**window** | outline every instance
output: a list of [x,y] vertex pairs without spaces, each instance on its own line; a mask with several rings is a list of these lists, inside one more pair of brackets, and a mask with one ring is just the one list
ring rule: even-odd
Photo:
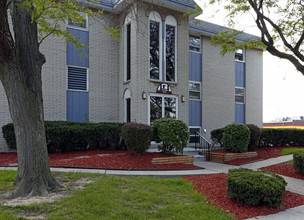
[[236,103],[245,104],[245,88],[236,87],[235,90],[235,101]]
[[189,82],[189,99],[193,99],[200,100],[201,88],[201,84],[199,83]]
[[189,36],[189,50],[191,51],[200,52],[201,48],[201,41],[200,37],[193,36]]
[[189,143],[198,143],[200,140],[200,138],[197,134],[197,132],[200,133],[201,128],[199,127],[189,127],[190,138]]
[[132,48],[131,41],[131,13],[130,13],[126,16],[124,26],[124,81],[128,81],[131,80],[131,46]]
[[177,118],[177,98],[176,96],[158,95],[151,95],[150,98],[150,103],[149,108],[150,112],[150,116],[149,120],[150,124],[155,120],[161,118]]
[[68,72],[67,89],[69,90],[84,91],[88,91],[88,82],[87,78],[88,78],[87,68],[83,68],[77,67],[68,66]]
[[238,61],[245,61],[244,56],[243,49],[237,49],[235,52],[235,60]]
[[124,93],[124,122],[130,122],[131,120],[131,95],[128,89],[126,89]]
[[88,19],[87,15],[83,14],[85,13],[80,12],[80,17],[81,15],[84,19],[81,21],[75,21],[74,23],[72,19],[69,19],[68,22],[68,26],[70,26],[72,28],[83,29],[87,29],[88,25]]
[[128,24],[126,27],[127,31],[126,36],[126,60],[127,58],[126,65],[126,79],[127,81],[131,79],[131,24]]
[[149,18],[150,19],[149,26],[149,59],[150,79],[170,82],[176,82],[176,30],[177,23],[175,18],[171,15],[167,16],[165,21],[162,21],[160,16],[157,12],[151,11]]

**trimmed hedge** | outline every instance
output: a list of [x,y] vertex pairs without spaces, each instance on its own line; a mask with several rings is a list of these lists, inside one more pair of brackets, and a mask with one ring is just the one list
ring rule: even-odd
[[295,152],[293,155],[293,167],[297,170],[303,175],[304,175],[304,152]]
[[[50,153],[55,152],[62,152],[82,150],[91,149],[121,149],[125,147],[120,143],[122,142],[121,133],[121,129],[124,123],[107,123],[103,122],[99,123],[80,123],[76,122],[56,121],[45,121],[46,138],[48,150]],[[16,149],[16,142],[15,138],[14,127],[12,123],[3,126],[2,129],[3,135],[8,145],[9,149]]]
[[158,119],[154,121],[152,125],[153,133],[153,139],[157,142],[162,144],[158,146],[158,149],[165,153],[165,154],[182,153],[184,148],[187,146],[189,138],[190,138],[189,131],[188,127],[183,121],[171,118],[161,118],[163,119]]
[[148,148],[149,147],[152,135],[152,130],[150,126],[145,124],[135,123],[131,122],[133,123],[128,123],[123,125],[122,130],[122,135],[128,150],[133,153],[141,154],[145,152]]
[[248,150],[248,146],[250,139],[250,131],[248,127],[246,125],[242,124],[233,123],[233,124],[228,125],[224,128],[225,130],[223,134],[223,142],[224,150],[229,151],[243,153],[241,152],[245,152]]
[[248,169],[241,168],[229,170],[228,174],[227,183],[227,195],[231,198],[236,200],[241,203],[253,205],[265,204],[271,207],[278,207],[282,203],[283,197],[287,183],[283,178],[275,174],[268,171],[255,171]]
[[223,147],[223,143],[222,138],[223,140],[223,134],[225,130],[225,128],[220,128],[212,130],[210,134],[211,134],[211,140],[212,140],[214,144],[220,144],[221,147]]
[[261,131],[260,146],[304,146],[304,129],[297,129],[277,128],[262,128]]
[[249,128],[250,132],[250,139],[248,147],[248,151],[255,151],[256,148],[259,144],[260,139],[261,135],[261,129],[257,126],[253,124],[244,124]]

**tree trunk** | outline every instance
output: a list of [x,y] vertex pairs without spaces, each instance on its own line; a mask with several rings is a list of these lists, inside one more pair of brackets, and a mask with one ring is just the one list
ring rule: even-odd
[[[45,59],[43,55],[39,52],[39,48],[37,36],[37,24],[31,20],[31,15],[24,9],[20,9],[14,2],[12,6],[11,13],[13,23],[14,37],[14,44],[9,47],[11,50],[9,55],[10,59],[6,59],[3,63],[3,59],[0,48],[0,77],[8,99],[10,113],[14,124],[16,138],[18,159],[18,173],[15,181],[17,187],[13,195],[17,197],[22,196],[29,196],[44,195],[59,186],[60,186],[51,174],[50,170],[46,143],[44,121],[42,92],[41,69]],[[8,27],[7,18],[7,9],[6,11],[6,18],[1,17],[0,24],[0,43],[3,36],[1,29],[7,29],[4,25]],[[6,0],[0,0],[0,4],[7,1]],[[0,14],[4,11],[0,10]]]

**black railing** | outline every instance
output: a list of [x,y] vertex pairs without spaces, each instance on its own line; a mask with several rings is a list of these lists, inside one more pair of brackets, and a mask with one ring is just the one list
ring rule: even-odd
[[195,135],[195,150],[199,149],[200,150],[200,154],[205,156],[206,157],[206,161],[210,161],[210,149],[211,145],[206,138],[202,136],[199,132],[196,132]]

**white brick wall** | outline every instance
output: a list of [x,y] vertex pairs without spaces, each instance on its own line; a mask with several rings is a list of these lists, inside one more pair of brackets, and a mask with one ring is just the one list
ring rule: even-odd
[[210,131],[217,128],[223,127],[230,123],[234,122],[234,110],[235,106],[234,98],[235,76],[234,54],[227,54],[223,57],[220,53],[220,47],[216,47],[212,46],[208,38],[203,38],[202,43],[202,90],[202,128],[207,130],[206,138],[210,138]]
[[261,128],[263,124],[263,58],[261,50],[246,50],[246,106],[245,115],[246,119],[246,123],[251,124],[255,124]]
[[[118,79],[119,73],[119,42],[115,40],[113,36],[105,33],[104,26],[95,20],[91,20],[89,26],[89,43],[90,45],[89,52],[89,117],[90,121],[97,122],[105,121],[110,122],[115,122],[119,121],[118,115],[119,109]],[[103,15],[104,21],[107,25],[118,25],[108,20]]]

